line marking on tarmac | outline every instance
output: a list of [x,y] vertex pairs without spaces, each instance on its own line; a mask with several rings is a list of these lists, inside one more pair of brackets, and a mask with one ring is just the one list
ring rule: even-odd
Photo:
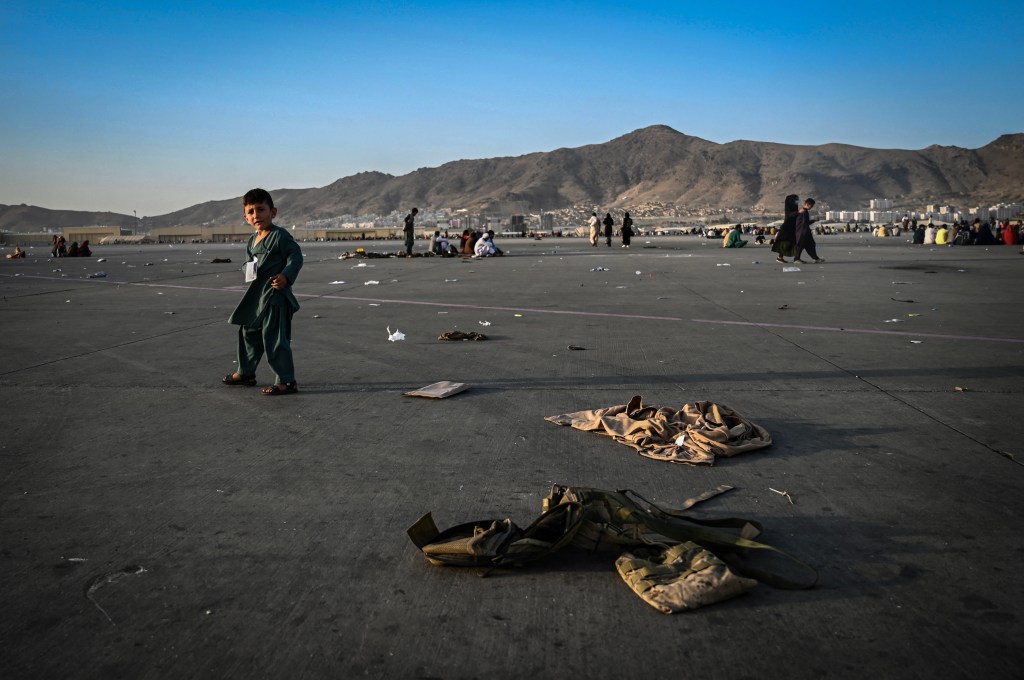
[[[403,300],[383,298],[369,298],[328,294],[294,293],[298,298],[338,300],[480,310],[625,319],[631,320],[664,321],[800,330],[923,338],[941,340],[981,341],[1024,344],[1024,339],[999,337],[929,333],[925,332],[896,331],[856,328],[786,324],[759,322],[687,318],[676,316],[647,315],[556,309],[478,305],[461,303]],[[211,292],[226,292],[237,293],[244,290],[243,286],[234,285],[222,287],[193,286],[150,282],[119,282],[106,279],[72,279],[69,281],[82,281],[111,285],[125,285],[142,287],[184,289]],[[34,278],[67,281],[70,279],[41,276],[28,276]]]

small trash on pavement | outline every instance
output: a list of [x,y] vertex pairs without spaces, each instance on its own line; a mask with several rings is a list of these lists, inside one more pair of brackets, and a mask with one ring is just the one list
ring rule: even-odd
[[400,332],[397,328],[395,332],[391,333],[389,325],[387,331],[389,335],[388,340],[392,342],[401,341],[405,339],[405,334]]
[[438,340],[443,341],[464,341],[468,340],[479,341],[484,341],[488,339],[486,335],[472,331],[468,332],[453,330],[444,333],[438,337]]
[[783,271],[784,273],[795,272],[799,272],[802,270],[798,267],[783,267]]
[[411,396],[441,399],[463,392],[469,388],[468,384],[448,381],[440,381],[421,388],[404,393],[407,396]]

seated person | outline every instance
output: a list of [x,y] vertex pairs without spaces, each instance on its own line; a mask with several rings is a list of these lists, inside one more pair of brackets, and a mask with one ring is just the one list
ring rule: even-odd
[[75,257],[79,256],[79,247],[77,242],[72,242],[70,246],[69,246],[67,250],[66,257]]
[[937,235],[937,231],[935,227],[930,224],[924,231],[923,244],[935,244],[935,240]]
[[723,244],[723,248],[737,248],[744,247],[747,243],[747,241],[742,239],[741,225],[737,224],[728,232],[724,239]]
[[21,247],[16,245],[14,252],[6,254],[5,257],[7,259],[15,259],[22,258],[26,257],[25,252],[19,248]]
[[943,224],[935,233],[935,245],[945,245],[949,243],[949,229]]
[[487,233],[489,240],[490,246],[492,250],[493,255],[497,256],[501,256],[504,254],[502,250],[496,244],[494,240],[495,235],[493,230],[488,230]]
[[477,241],[474,247],[474,258],[489,257],[495,255],[493,246],[487,233],[483,233]]
[[927,236],[926,234],[926,230],[923,225],[917,225],[919,226],[913,230],[912,244],[925,244]]
[[78,257],[92,257],[92,253],[89,244],[89,240],[84,240],[79,247],[78,252]]

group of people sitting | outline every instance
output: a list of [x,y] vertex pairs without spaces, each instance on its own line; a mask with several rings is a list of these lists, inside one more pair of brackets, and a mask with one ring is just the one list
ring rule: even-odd
[[494,243],[494,231],[490,230],[483,232],[478,232],[474,230],[465,229],[460,237],[456,237],[458,241],[458,246],[451,242],[447,233],[442,235],[440,231],[435,231],[430,241],[429,252],[435,255],[446,256],[469,255],[476,258],[504,255],[503,251]]
[[[988,223],[982,223],[980,218],[976,218],[972,225],[962,224],[955,221],[950,227],[942,224],[937,227],[931,224],[925,225],[918,225],[912,229],[912,244],[923,245],[1016,245],[1021,243],[1020,227],[1012,225],[1007,221],[999,223],[994,234]],[[876,230],[876,236],[888,236],[888,233],[882,233],[884,226]]]
[[14,259],[25,258],[26,256],[25,252],[20,247],[16,245],[14,252],[5,254],[5,258],[9,260]]
[[92,255],[88,240],[84,240],[79,246],[78,242],[72,242],[68,247],[65,237],[54,235],[53,239],[51,253],[53,257],[91,257]]

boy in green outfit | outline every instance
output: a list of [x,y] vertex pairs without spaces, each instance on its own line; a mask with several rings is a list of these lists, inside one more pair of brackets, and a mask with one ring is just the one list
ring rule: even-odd
[[256,386],[256,369],[265,352],[269,364],[276,374],[276,383],[261,390],[267,396],[297,393],[298,389],[294,373],[293,357],[290,345],[292,316],[300,307],[292,291],[292,286],[303,263],[301,249],[288,231],[272,223],[278,213],[268,192],[259,188],[248,191],[243,198],[245,220],[257,230],[248,242],[245,270],[249,287],[228,321],[239,326],[238,343],[238,370],[223,377],[223,384]]

